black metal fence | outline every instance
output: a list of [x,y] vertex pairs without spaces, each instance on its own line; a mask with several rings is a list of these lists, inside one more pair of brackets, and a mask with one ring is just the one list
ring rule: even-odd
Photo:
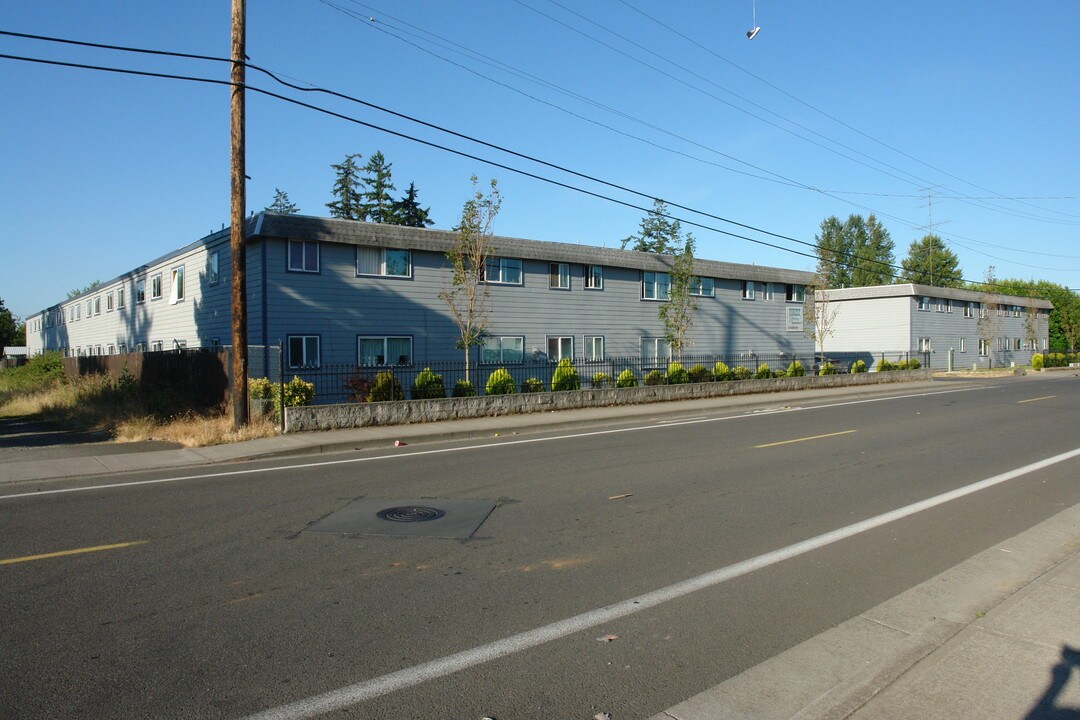
[[[471,364],[467,377],[464,361],[445,361],[390,367],[359,367],[349,364],[302,368],[285,369],[285,381],[295,376],[315,385],[315,404],[366,402],[372,399],[389,399],[372,394],[380,373],[392,373],[405,399],[440,396],[417,386],[419,374],[429,372],[440,377],[444,396],[452,396],[459,381],[469,381],[476,395],[486,395],[488,382],[495,370],[504,370],[512,380],[516,392],[553,390],[557,362],[528,360],[520,363],[490,364]],[[894,363],[908,360],[915,355],[908,353],[867,353],[798,355],[778,352],[774,353],[744,353],[728,355],[683,355],[678,361],[687,372],[685,381],[679,376],[668,378],[669,361],[634,357],[573,361],[581,388],[614,387],[619,377],[629,370],[636,384],[666,384],[671,380],[682,382],[713,382],[717,363],[722,363],[741,377],[761,375],[762,365],[776,375],[785,373],[797,359],[806,374],[816,374],[825,362],[830,363],[839,373],[847,373],[855,361],[862,360],[869,371],[882,357]]]

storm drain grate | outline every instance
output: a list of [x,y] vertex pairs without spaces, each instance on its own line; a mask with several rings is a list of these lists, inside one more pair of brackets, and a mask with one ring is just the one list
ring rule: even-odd
[[375,514],[381,519],[396,522],[423,522],[436,520],[442,517],[446,514],[444,510],[436,508],[419,506],[402,506],[398,507],[393,507],[382,510]]
[[479,528],[496,508],[496,503],[489,501],[424,498],[398,499],[361,498],[310,524],[304,531],[308,533],[326,533],[350,535],[374,535],[455,539],[469,539]]

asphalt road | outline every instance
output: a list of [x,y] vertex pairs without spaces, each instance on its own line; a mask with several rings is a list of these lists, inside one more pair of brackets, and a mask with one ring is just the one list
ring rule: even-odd
[[[320,710],[310,699],[340,689],[335,718],[588,718],[605,711],[615,720],[650,717],[1080,502],[1079,460],[1068,459],[789,558],[740,573],[715,572],[1079,447],[1075,426],[1080,380],[1061,377],[940,384],[915,396],[770,407],[707,416],[460,443],[435,443],[321,458],[186,471],[175,481],[0,499],[1,707],[6,717],[236,718],[287,707],[274,718]],[[411,499],[437,508],[440,500],[488,500],[498,505],[469,540],[313,533],[308,527],[360,499]],[[158,472],[54,483],[56,490],[177,477]],[[35,555],[123,544],[134,544],[36,560]],[[701,590],[678,585],[702,577]]]

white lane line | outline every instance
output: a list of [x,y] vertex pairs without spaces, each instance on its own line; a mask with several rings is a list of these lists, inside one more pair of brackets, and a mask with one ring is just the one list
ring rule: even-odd
[[[151,485],[184,481],[221,478],[361,463],[428,455],[501,448],[510,446],[670,428],[684,425],[746,419],[753,416],[741,414],[709,418],[673,421],[663,425],[655,424],[526,439],[510,440],[466,446],[428,450],[419,450],[374,456],[239,470],[178,476],[139,481],[125,482],[37,491],[0,495],[0,501],[28,497],[35,497]],[[996,386],[978,386],[976,387],[848,401],[780,410],[771,414],[817,410],[860,404],[915,398],[994,388]]]
[[432,680],[608,623],[784,561],[999,484],[1080,456],[1080,447],[1071,451],[1045,459],[829,532],[784,548],[706,573],[654,591],[451,655],[248,716],[245,720],[298,720],[344,709],[365,701]]
[[683,423],[693,421],[699,421],[711,419],[705,416],[693,416],[695,417],[683,418],[679,418],[667,420],[661,420],[656,422],[657,425],[662,425],[674,423]]

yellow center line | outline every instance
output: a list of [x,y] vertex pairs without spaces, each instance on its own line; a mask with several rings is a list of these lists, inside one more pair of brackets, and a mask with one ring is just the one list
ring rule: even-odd
[[1056,398],[1056,396],[1042,396],[1044,397],[1039,397],[1025,400],[1017,401],[1017,404],[1032,402]]
[[150,542],[145,540],[127,542],[61,551],[50,553],[28,556],[5,559],[0,559],[0,565],[10,564],[88,553],[122,548],[144,544]]
[[759,445],[754,446],[755,449],[765,448],[782,445],[795,443],[819,439],[843,435],[857,432],[857,430],[853,429],[844,431],[813,436]]

